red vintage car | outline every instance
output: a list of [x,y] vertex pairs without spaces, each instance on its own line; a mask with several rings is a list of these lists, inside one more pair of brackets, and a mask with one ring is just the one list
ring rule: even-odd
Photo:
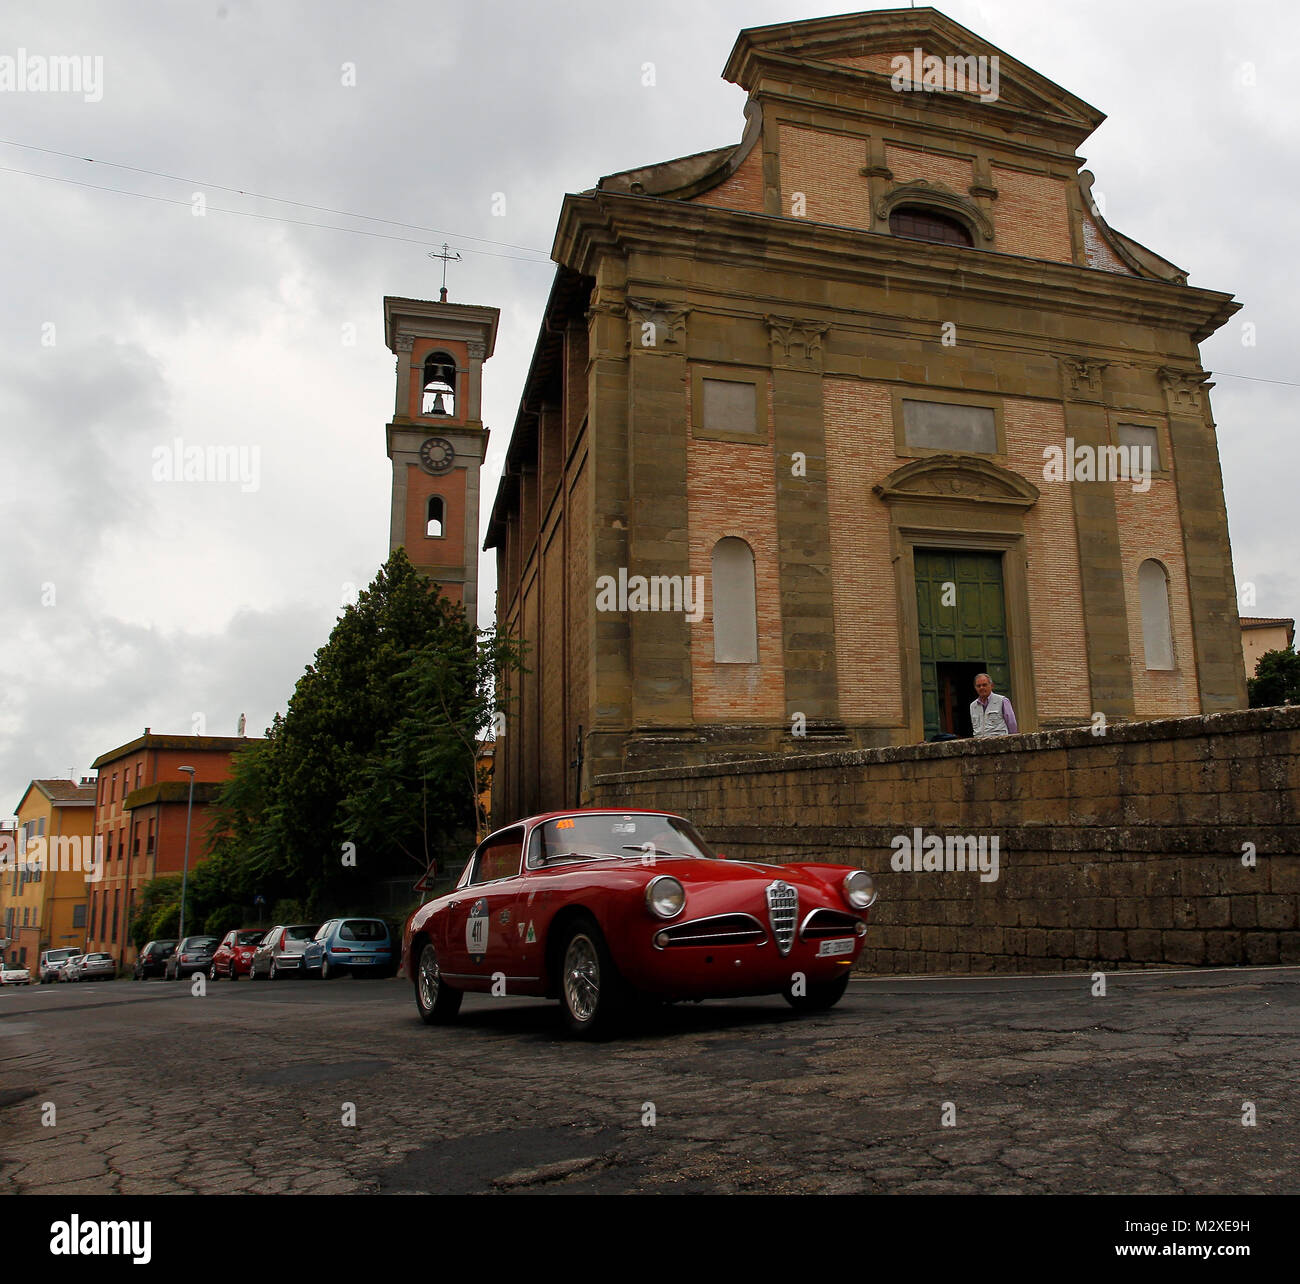
[[668,812],[593,810],[548,813],[490,834],[475,850],[453,892],[422,905],[408,920],[403,935],[402,972],[413,981],[419,1014],[430,1025],[454,1019],[466,991],[559,998],[569,1031],[583,1036],[604,1028],[629,999],[690,1000],[780,993],[798,1010],[825,1010],[842,998],[866,929],[867,911],[877,897],[871,875],[853,866],[812,863],[773,865],[715,857],[688,821]]

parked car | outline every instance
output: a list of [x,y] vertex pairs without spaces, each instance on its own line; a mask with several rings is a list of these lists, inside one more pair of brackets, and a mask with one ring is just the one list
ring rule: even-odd
[[413,982],[418,1013],[429,1024],[453,1020],[466,992],[486,992],[502,981],[508,994],[558,997],[569,1032],[583,1037],[607,1027],[625,1002],[639,996],[667,1001],[781,993],[797,1011],[829,1010],[843,995],[867,928],[867,913],[877,896],[871,874],[854,866],[805,862],[777,866],[716,857],[686,819],[669,813],[583,810],[537,816],[492,834],[476,848],[453,892],[426,903],[411,916],[404,929],[401,969]]
[[135,961],[133,973],[134,980],[142,980],[152,976],[163,976],[167,960],[174,953],[177,942],[171,939],[151,940],[142,948]]
[[116,977],[116,964],[111,954],[103,952],[91,952],[77,957],[68,963],[69,981],[112,980]]
[[75,980],[76,967],[83,955],[79,952],[62,960],[57,966],[59,982],[66,982]]
[[379,918],[335,918],[321,926],[313,939],[303,948],[301,965],[304,975],[329,980],[348,972],[355,976],[374,975],[393,975],[396,953],[388,925]]
[[198,971],[207,971],[210,966],[213,953],[218,942],[218,937],[210,935],[196,935],[183,938],[165,964],[164,978],[173,980],[187,977]]
[[8,965],[0,964],[0,986],[9,986],[26,985],[31,983],[30,971],[26,968],[15,965]]
[[241,974],[248,975],[254,951],[266,934],[266,928],[235,929],[228,932],[214,951],[208,969],[209,979],[215,981],[226,975],[235,982]]
[[73,947],[63,947],[44,951],[40,955],[38,969],[40,982],[44,984],[57,982],[60,978],[60,969],[63,962],[81,953],[80,949]]
[[303,976],[301,965],[303,949],[312,942],[322,925],[295,925],[279,925],[271,929],[254,952],[249,974],[251,979],[258,979],[264,976],[272,980],[281,979],[286,976]]

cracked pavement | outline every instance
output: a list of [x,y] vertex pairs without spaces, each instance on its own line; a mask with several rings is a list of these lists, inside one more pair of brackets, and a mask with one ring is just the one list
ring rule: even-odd
[[[149,981],[0,990],[0,1178],[15,1193],[991,1193],[1247,1194],[1300,1190],[1297,1059],[1300,1024],[1300,968],[1109,973],[1106,997],[1093,997],[1091,976],[855,979],[836,1010],[798,1017],[778,998],[683,1004],[638,1014],[616,1039],[587,1045],[562,1038],[555,1003],[470,995],[455,1026],[428,1029],[418,1019],[407,981],[209,983],[206,998],[192,997],[188,984]],[[1243,1126],[1244,1103],[1254,1104],[1255,1125]]]

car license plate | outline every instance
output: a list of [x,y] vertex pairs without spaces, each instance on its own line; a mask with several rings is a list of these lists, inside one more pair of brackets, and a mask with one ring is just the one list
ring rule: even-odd
[[372,962],[371,956],[359,955],[352,961],[365,964]]
[[855,937],[845,939],[833,939],[821,941],[818,951],[818,957],[852,954],[855,942]]

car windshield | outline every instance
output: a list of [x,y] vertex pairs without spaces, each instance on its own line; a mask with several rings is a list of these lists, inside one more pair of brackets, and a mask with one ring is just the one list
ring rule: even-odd
[[385,925],[381,922],[370,920],[348,920],[342,924],[339,933],[340,938],[346,940],[375,941],[387,939],[388,935]]
[[531,840],[529,865],[535,867],[550,860],[588,856],[616,856],[634,860],[647,855],[715,858],[713,854],[689,823],[676,817],[645,813],[605,814],[588,813],[547,821],[535,829]]
[[285,928],[285,941],[311,941],[319,930],[319,925],[298,925]]
[[254,945],[258,943],[265,934],[262,930],[250,930],[248,931],[241,931],[236,934],[236,944],[241,946]]
[[190,950],[206,948],[215,945],[218,939],[214,936],[197,937],[187,938],[183,943],[183,948]]

